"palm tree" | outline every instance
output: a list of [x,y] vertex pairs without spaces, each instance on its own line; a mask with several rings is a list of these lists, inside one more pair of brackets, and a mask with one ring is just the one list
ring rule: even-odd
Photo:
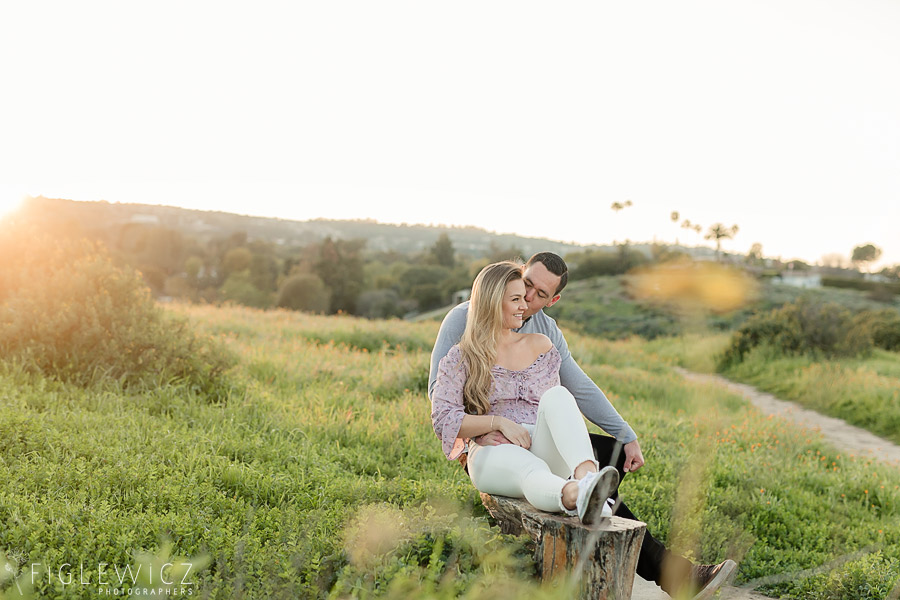
[[[611,208],[617,215],[620,210],[632,206],[632,200],[627,200],[623,203],[617,202],[611,203]],[[613,244],[616,244],[615,240]],[[627,245],[627,239],[626,242]]]
[[698,224],[692,224],[689,220],[685,219],[681,225],[681,227],[687,229],[695,231],[697,233],[701,233],[702,227]]
[[624,203],[616,202],[612,203],[611,208],[613,210],[617,213],[624,208],[632,206],[632,201],[627,199]]
[[711,226],[704,239],[712,240],[714,239],[716,243],[716,260],[719,261],[721,248],[721,240],[726,239],[732,239],[737,233],[739,228],[736,224],[729,228],[726,227],[720,223],[716,223],[715,225]]

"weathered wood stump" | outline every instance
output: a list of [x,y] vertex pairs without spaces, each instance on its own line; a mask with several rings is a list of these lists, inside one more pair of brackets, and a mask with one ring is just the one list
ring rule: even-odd
[[[582,525],[578,518],[540,511],[524,500],[481,493],[482,501],[499,525],[502,532],[515,535],[527,533],[535,544],[534,556],[542,581],[566,574],[577,576],[576,569],[582,568],[580,576],[581,598],[596,600],[630,600],[638,557],[646,527],[644,523],[614,516],[591,526]],[[585,552],[590,552],[582,567],[578,561]]]

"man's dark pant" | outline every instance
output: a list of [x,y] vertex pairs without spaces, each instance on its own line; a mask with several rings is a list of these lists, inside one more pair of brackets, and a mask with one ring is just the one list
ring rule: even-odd
[[[667,574],[672,574],[676,580],[688,576],[692,565],[688,560],[667,550],[664,545],[653,537],[650,532],[646,530],[638,559],[636,572],[641,578],[661,584],[662,580],[664,561]],[[626,474],[623,469],[625,459],[625,455],[621,444],[611,437],[592,433],[590,436],[596,458],[602,468],[607,465],[613,465],[617,468],[620,478],[620,485]],[[624,502],[619,502],[618,508],[614,511],[617,516],[640,521],[628,508]],[[611,497],[617,500],[618,490]],[[663,586],[664,589],[669,588],[668,584]]]

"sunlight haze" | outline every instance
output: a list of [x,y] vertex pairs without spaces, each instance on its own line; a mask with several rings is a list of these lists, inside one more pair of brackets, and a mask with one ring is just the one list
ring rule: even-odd
[[[25,196],[162,204],[299,220],[327,218],[476,226],[494,231],[588,244],[656,241],[694,246],[712,244],[669,220],[672,211],[706,229],[717,222],[741,228],[735,239],[723,242],[725,251],[745,252],[758,241],[766,256],[816,261],[829,252],[848,256],[854,246],[871,242],[883,248],[882,264],[900,263],[900,79],[894,75],[900,50],[900,3],[876,0],[598,4],[363,2],[238,4],[161,2],[140,6],[111,2],[21,4],[0,8],[0,50],[18,59],[0,64],[5,89],[0,115],[0,213]],[[634,204],[616,213],[609,205],[628,200]]]

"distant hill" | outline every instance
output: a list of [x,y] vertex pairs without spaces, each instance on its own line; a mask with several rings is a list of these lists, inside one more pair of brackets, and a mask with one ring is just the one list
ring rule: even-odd
[[[474,257],[490,255],[494,249],[514,248],[522,251],[525,258],[538,251],[551,251],[561,255],[591,249],[615,250],[613,246],[592,245],[588,246],[545,239],[496,233],[472,226],[463,227],[385,224],[372,220],[330,220],[320,219],[301,221],[241,215],[217,211],[202,211],[169,206],[67,200],[38,197],[27,198],[19,212],[19,218],[38,221],[45,228],[60,227],[79,230],[88,236],[103,239],[112,231],[121,231],[131,225],[154,225],[177,231],[186,237],[202,242],[240,232],[246,233],[249,240],[260,239],[288,248],[302,247],[329,237],[336,239],[365,239],[367,251],[393,251],[405,254],[418,252],[432,246],[443,232],[449,236],[457,253]],[[708,248],[680,248],[693,255],[710,256],[714,253]],[[636,244],[631,247],[649,255],[651,246],[647,244]]]

